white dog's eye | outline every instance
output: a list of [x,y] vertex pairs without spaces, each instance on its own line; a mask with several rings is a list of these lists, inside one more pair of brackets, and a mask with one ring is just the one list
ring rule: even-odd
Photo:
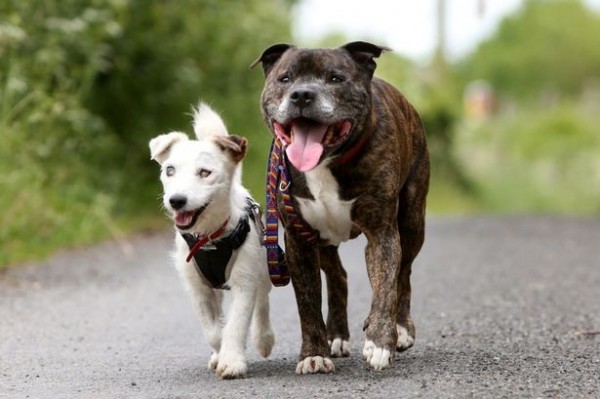
[[198,171],[198,176],[202,177],[200,178],[205,178],[209,176],[213,172],[209,170],[203,168]]
[[171,166],[167,166],[165,170],[167,176],[170,177],[174,175],[175,173],[175,167]]

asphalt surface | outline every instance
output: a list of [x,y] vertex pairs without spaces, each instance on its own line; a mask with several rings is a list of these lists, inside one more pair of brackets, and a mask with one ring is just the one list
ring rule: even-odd
[[294,373],[299,349],[299,324],[291,287],[274,288],[271,295],[271,314],[278,341],[269,360],[261,360],[253,348],[249,348],[249,375],[245,380],[223,381],[206,368],[210,353],[188,299],[167,257],[172,243],[170,232],[135,237],[119,242],[107,242],[91,248],[63,252],[46,261],[0,273],[0,398],[384,398],[600,398],[600,220],[513,216],[509,217],[431,218],[428,222],[426,245],[415,263],[413,274],[413,318],[417,327],[416,347],[396,356],[395,368],[379,372],[372,371],[362,360],[362,323],[370,307],[370,290],[363,259],[364,240],[360,238],[342,246],[342,257],[348,271],[350,288],[349,309],[352,348],[350,358],[335,359],[336,373],[331,375],[298,376]]

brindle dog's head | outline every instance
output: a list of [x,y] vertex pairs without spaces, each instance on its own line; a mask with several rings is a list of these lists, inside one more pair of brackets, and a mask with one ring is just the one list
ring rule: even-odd
[[371,99],[370,86],[376,65],[374,58],[379,57],[382,52],[390,49],[364,42],[353,42],[336,49],[301,49],[285,44],[279,44],[269,47],[251,66],[262,63],[266,80],[261,99],[262,111],[265,122],[272,132],[283,141],[290,162],[299,170],[303,172],[311,170],[330,156],[339,154],[348,143],[357,141],[364,130],[370,110]]

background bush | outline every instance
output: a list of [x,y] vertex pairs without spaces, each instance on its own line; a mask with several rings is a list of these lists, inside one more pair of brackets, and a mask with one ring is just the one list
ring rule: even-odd
[[[212,0],[151,1],[139,0],[8,0],[0,4],[0,205],[2,219],[0,226],[0,265],[44,255],[59,247],[84,243],[163,222],[158,199],[160,188],[157,181],[158,166],[149,161],[148,140],[158,134],[176,129],[191,132],[190,108],[202,97],[221,112],[232,133],[250,137],[251,146],[245,169],[251,176],[264,174],[265,147],[270,139],[260,120],[258,97],[262,83],[262,70],[249,70],[248,66],[274,38],[289,40],[289,1],[250,0],[245,2]],[[250,178],[255,189],[261,182]]]
[[598,113],[593,113],[578,105],[566,103],[547,109],[528,109],[498,116],[488,123],[464,123],[459,130],[455,144],[456,158],[465,160],[464,171],[475,185],[480,211],[536,213],[591,214],[600,214],[600,135],[598,131],[600,120]]

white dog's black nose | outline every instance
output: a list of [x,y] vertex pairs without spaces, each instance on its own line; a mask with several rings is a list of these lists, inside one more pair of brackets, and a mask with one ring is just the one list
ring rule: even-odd
[[175,194],[169,198],[169,203],[173,209],[178,210],[182,208],[186,205],[187,201],[187,197],[183,195],[177,194]]

